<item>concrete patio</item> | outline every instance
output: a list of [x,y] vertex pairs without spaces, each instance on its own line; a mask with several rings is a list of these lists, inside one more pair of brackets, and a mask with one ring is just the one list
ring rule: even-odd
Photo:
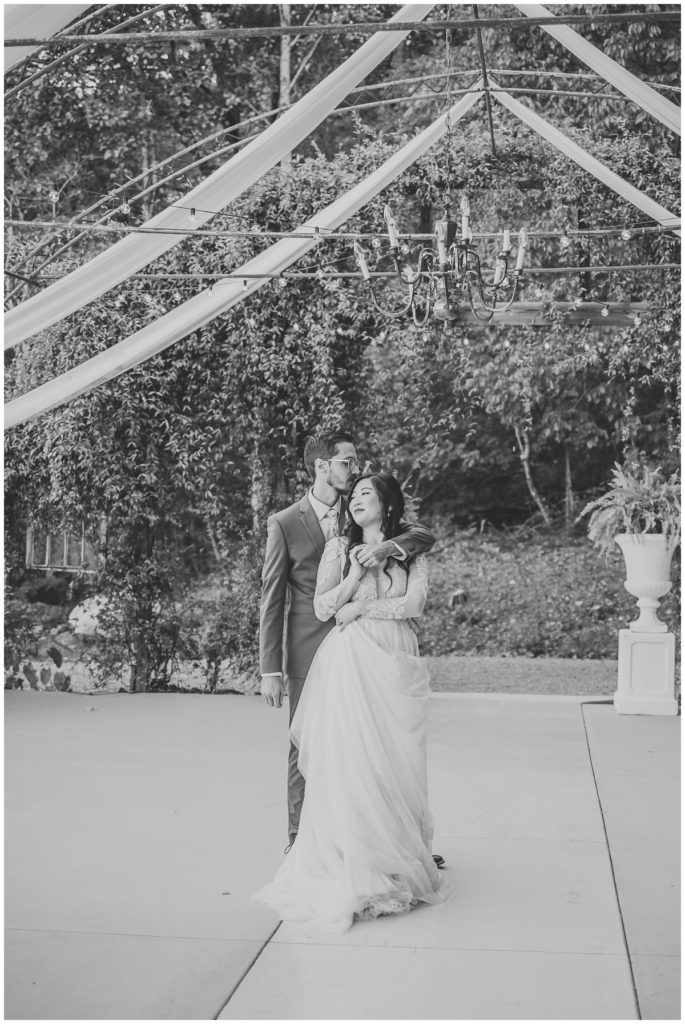
[[592,698],[435,693],[430,704],[429,777],[436,827],[435,850],[445,856],[453,894],[446,904],[355,926],[344,936],[284,924],[249,896],[271,876],[284,854],[286,712],[269,709],[254,695],[81,695],[16,691],[6,693],[6,1019],[318,1019],[680,1019],[679,898],[679,718],[618,716],[609,702]]

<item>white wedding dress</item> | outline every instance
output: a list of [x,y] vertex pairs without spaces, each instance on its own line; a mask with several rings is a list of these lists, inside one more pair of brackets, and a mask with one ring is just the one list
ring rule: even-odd
[[[427,592],[426,558],[418,556],[407,571],[395,561],[377,575],[367,569],[353,599],[366,599],[363,616],[341,630],[334,626],[315,655],[291,727],[291,737],[299,749],[299,767],[307,782],[298,835],[273,881],[252,897],[276,910],[283,920],[347,931],[353,919],[405,913],[418,902],[438,903],[449,894],[431,855],[433,823],[427,799],[426,718],[429,689],[427,669],[419,657],[416,636],[408,620],[422,612]],[[314,607],[318,617],[325,620],[335,614],[347,541],[336,536],[327,543],[319,569]]]

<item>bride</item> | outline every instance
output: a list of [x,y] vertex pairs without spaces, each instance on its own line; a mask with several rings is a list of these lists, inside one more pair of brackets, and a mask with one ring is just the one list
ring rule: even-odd
[[338,626],[328,634],[313,660],[291,727],[291,738],[299,750],[298,766],[307,781],[299,832],[275,878],[253,897],[275,909],[283,919],[346,931],[355,919],[406,913],[419,902],[438,903],[448,895],[431,854],[433,823],[427,800],[426,715],[429,690],[427,669],[419,658],[417,640],[409,620],[422,613],[428,591],[425,556],[403,562],[393,559],[373,569],[365,569],[354,555],[360,544],[376,544],[397,534],[405,501],[398,481],[387,473],[366,473],[354,480],[349,499],[350,522],[345,537],[333,537],[326,544],[318,572],[314,609],[322,621],[334,616]]

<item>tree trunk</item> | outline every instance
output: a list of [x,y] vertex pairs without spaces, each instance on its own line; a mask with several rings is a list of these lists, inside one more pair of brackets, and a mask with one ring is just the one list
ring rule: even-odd
[[551,528],[551,518],[548,510],[542,498],[536,488],[533,480],[530,465],[530,441],[528,432],[519,428],[517,424],[514,424],[514,431],[519,448],[520,456],[528,489],[536,505],[542,516],[546,526]]
[[[290,104],[291,68],[291,37],[287,35],[282,35],[280,45],[279,90],[279,106],[284,106]],[[291,22],[291,9],[290,4],[279,4],[281,26],[289,26]],[[287,153],[282,159],[281,166],[285,168],[291,165],[291,154]]]
[[[152,619],[152,602],[147,587],[136,594],[135,607],[136,623],[134,627],[134,651],[135,663],[132,678],[134,692],[145,692],[149,690],[151,669],[149,643],[147,635]],[[143,558],[148,559],[152,556],[155,543],[155,534],[148,521],[144,521],[136,525],[132,539],[133,556],[136,562]]]
[[575,499],[574,498],[569,448],[567,444],[565,446],[565,527],[567,531],[571,530],[574,520]]
[[149,662],[147,646],[144,636],[140,633],[136,635],[135,644],[135,657],[136,659],[132,679],[133,684],[132,688],[133,692],[147,692],[149,688]]

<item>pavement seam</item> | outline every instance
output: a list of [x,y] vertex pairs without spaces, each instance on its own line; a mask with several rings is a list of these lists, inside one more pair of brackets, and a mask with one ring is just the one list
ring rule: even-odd
[[[589,952],[581,950],[501,947],[426,945],[415,943],[403,945],[391,944],[365,944],[349,942],[324,942],[319,940],[303,941],[284,939],[274,947],[297,946],[303,949],[318,947],[356,950],[360,952],[375,951],[420,951],[429,953],[437,951],[448,952],[502,953],[527,956],[555,956],[602,957],[614,959],[623,958],[625,951],[595,951]],[[677,959],[677,955],[671,954],[672,958]],[[653,956],[662,956],[660,953]]]
[[271,933],[265,940],[251,961],[242,973],[224,1001],[212,1019],[217,1021],[230,1002],[237,990],[250,972],[263,952],[267,947],[280,927],[283,922],[279,921]]
[[600,809],[607,852],[624,944],[630,975],[634,1001],[638,1020],[642,1019],[636,983],[620,897],[617,882],[615,869],[606,825],[605,814],[600,793],[589,739],[587,723],[584,713],[584,704],[593,702],[581,702],[580,707],[590,765],[598,803]]

